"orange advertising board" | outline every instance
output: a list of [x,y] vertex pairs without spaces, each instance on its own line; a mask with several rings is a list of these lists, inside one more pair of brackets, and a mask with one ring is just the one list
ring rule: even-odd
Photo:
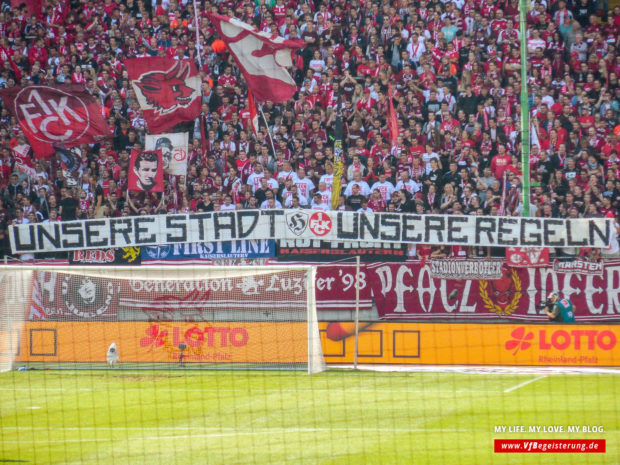
[[[307,359],[307,326],[305,322],[266,322],[260,323],[238,322],[196,323],[166,322],[26,322],[21,331],[13,331],[10,338],[13,347],[19,346],[16,362],[104,362],[109,344],[116,342],[122,362],[177,362],[180,355],[179,344],[187,345],[182,357],[185,362],[243,363],[304,363]],[[620,366],[620,325],[551,325],[409,323],[379,322],[375,323],[360,323],[358,362],[364,364],[495,365],[592,366]],[[325,360],[329,364],[353,364],[354,354],[353,322],[320,322],[319,326]]]
[[26,322],[19,336],[19,352],[15,360],[20,362],[105,362],[108,348],[112,342],[116,342],[121,362],[178,362],[181,352],[179,346],[184,343],[183,362],[244,363],[301,363],[307,361],[307,324],[303,322],[271,322],[267,323],[227,322],[189,323],[175,322]]
[[[376,323],[360,323],[361,332],[359,337],[358,362],[364,364],[419,364],[442,365],[533,365],[556,366],[620,366],[620,325],[562,325],[548,324],[544,325],[486,324],[402,323],[380,322]],[[353,363],[354,351],[353,322],[341,323],[321,323],[321,339],[326,363]]]

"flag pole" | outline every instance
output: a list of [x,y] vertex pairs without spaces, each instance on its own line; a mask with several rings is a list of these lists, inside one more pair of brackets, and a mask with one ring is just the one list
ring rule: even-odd
[[520,40],[521,62],[521,92],[520,99],[521,119],[521,156],[523,180],[522,199],[523,207],[522,216],[526,218],[530,216],[530,148],[530,132],[528,84],[527,61],[527,22],[528,0],[520,0],[519,4],[520,20]]
[[276,154],[275,148],[268,123],[262,109],[262,104],[259,108],[259,110],[265,123],[267,135],[268,135],[271,146],[273,153],[274,158]]
[[193,0],[194,12],[195,16],[196,32],[196,47],[198,51],[198,62],[201,69],[202,69],[203,64],[202,63],[201,51],[200,36],[200,26],[198,14],[198,9],[196,0]]

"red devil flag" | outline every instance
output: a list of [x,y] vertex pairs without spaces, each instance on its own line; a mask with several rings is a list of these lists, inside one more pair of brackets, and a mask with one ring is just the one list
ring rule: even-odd
[[55,152],[52,145],[62,145],[68,147],[99,142],[103,139],[112,136],[111,131],[103,117],[102,108],[82,85],[72,84],[59,86],[36,85],[0,90],[0,95],[9,110],[18,121],[21,128],[33,149],[37,158],[47,157]]
[[248,100],[249,112],[250,116],[249,123],[254,134],[257,135],[259,129],[259,125],[258,116],[256,105],[251,91],[248,89]]
[[130,191],[151,192],[163,192],[163,168],[162,151],[159,149],[155,150],[143,151],[131,150],[130,167],[128,181],[128,187]]
[[389,116],[388,125],[390,136],[390,144],[392,149],[397,143],[397,138],[399,134],[399,130],[398,123],[394,107],[393,100],[393,95],[392,86],[390,85],[388,86],[389,108]]
[[258,101],[265,101],[269,100],[278,103],[291,99],[297,90],[296,83],[285,68],[293,65],[292,55],[294,50],[305,46],[305,41],[298,39],[290,40],[263,32],[259,32],[249,25],[237,19],[214,14],[208,14],[209,18],[243,73],[249,87]]
[[137,98],[146,120],[150,134],[156,134],[161,133],[184,121],[190,121],[198,117],[201,112],[201,79],[195,64],[192,60],[186,59],[180,61],[168,58],[154,57],[152,58],[143,58],[127,59],[124,63]]

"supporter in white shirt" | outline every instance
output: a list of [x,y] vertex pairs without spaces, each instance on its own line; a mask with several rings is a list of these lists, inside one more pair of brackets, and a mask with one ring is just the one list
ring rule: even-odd
[[392,193],[395,191],[394,185],[390,182],[386,180],[387,178],[385,173],[379,174],[379,181],[375,182],[372,187],[372,190],[378,189],[381,194],[382,199],[387,203],[391,198]]
[[422,155],[422,162],[423,162],[426,174],[430,173],[432,171],[432,167],[430,162],[433,158],[437,160],[438,162],[440,161],[440,157],[437,153],[433,151],[433,147],[429,144],[427,144],[426,149],[426,150]]
[[361,179],[361,171],[355,171],[353,175],[353,180],[349,182],[345,191],[345,196],[349,196],[352,195],[352,191],[353,185],[359,186],[361,195],[366,196],[370,195],[370,187],[367,182]]
[[400,174],[400,180],[395,187],[397,191],[405,189],[413,195],[417,193],[421,189],[421,185],[410,178],[409,172],[407,170],[403,170]]
[[424,42],[424,37],[420,37],[416,32],[413,32],[406,49],[409,53],[410,58],[414,63],[418,63],[423,53],[427,51]]
[[235,210],[236,206],[232,203],[232,198],[229,194],[224,197],[224,202],[220,207],[220,211],[228,211]]
[[278,182],[283,182],[288,179],[296,180],[297,177],[296,173],[292,169],[290,162],[286,161],[283,164],[283,168],[282,170],[278,172],[277,177]]
[[363,199],[361,203],[362,206],[356,211],[360,212],[364,212],[373,213],[373,211],[372,209],[368,207],[368,201],[367,199]]
[[311,204],[311,209],[318,210],[322,210],[326,211],[330,210],[330,206],[328,202],[325,202],[323,198],[319,192],[318,192],[314,194]]
[[333,166],[330,162],[325,165],[326,173],[322,175],[319,181],[319,186],[321,182],[326,185],[327,189],[331,194],[332,190],[332,186],[334,181]]
[[329,205],[331,201],[331,191],[327,189],[326,183],[324,182],[319,182],[319,186],[317,191],[315,193],[315,197],[317,194],[321,196],[321,203],[323,203]]
[[299,167],[296,180],[294,180],[294,185],[299,189],[300,203],[303,205],[307,205],[311,194],[315,187],[314,183],[309,179],[305,177],[305,169]]
[[266,200],[261,203],[261,209],[280,209],[282,208],[282,204],[275,198],[275,196],[272,191],[267,191],[266,194]]
[[255,194],[257,190],[261,188],[261,179],[266,176],[263,171],[263,168],[261,164],[257,162],[255,165],[255,169],[253,173],[249,175],[247,183],[252,189],[252,193]]
[[300,205],[304,206],[308,206],[309,202],[309,199],[305,198],[306,197],[301,196],[300,192],[297,186],[293,185],[289,196],[286,198],[284,206],[288,208],[292,207],[292,202],[293,198],[295,198],[299,199],[299,201]]

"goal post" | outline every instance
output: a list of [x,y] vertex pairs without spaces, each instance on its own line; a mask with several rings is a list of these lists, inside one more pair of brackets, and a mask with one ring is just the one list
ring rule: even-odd
[[[325,370],[318,325],[314,284],[316,268],[311,266],[250,266],[105,267],[5,266],[0,269],[0,285],[16,290],[11,301],[0,304],[0,358],[0,368],[7,370],[15,366],[55,368],[102,368],[107,366],[139,369],[144,368],[306,369],[310,374]],[[113,343],[118,361],[109,352]]]

